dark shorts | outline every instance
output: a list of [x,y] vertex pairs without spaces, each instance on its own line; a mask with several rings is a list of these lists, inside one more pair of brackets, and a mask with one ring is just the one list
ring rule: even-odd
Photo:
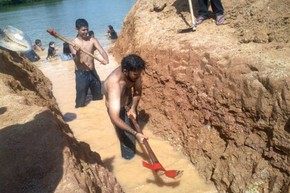
[[[123,158],[128,159],[128,160],[133,158],[135,154],[136,150],[136,142],[135,138],[132,134],[121,129],[117,127],[115,127],[115,129],[119,139],[121,148],[121,154]],[[126,109],[122,109],[120,112],[120,117],[125,123],[133,128],[125,110]]]
[[75,71],[76,89],[76,101],[75,99],[76,104],[75,106],[76,108],[85,106],[86,102],[86,98],[88,93],[89,88],[90,89],[92,96],[92,100],[99,100],[103,99],[102,88],[101,82],[99,77],[96,71],[95,70],[89,71],[77,70]]

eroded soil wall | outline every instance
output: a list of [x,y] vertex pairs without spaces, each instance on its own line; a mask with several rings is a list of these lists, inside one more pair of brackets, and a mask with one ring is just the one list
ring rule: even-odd
[[[241,40],[237,35],[233,24],[222,28],[212,29],[214,24],[206,23],[193,34],[179,35],[168,26],[180,26],[183,22],[175,11],[179,8],[185,8],[180,1],[137,1],[124,23],[124,27],[117,41],[111,51],[119,62],[125,54],[136,53],[146,60],[147,66],[144,76],[144,90],[140,109],[143,115],[149,115],[149,122],[155,133],[162,136],[169,141],[178,149],[182,149],[190,158],[192,162],[207,179],[213,181],[220,192],[289,192],[289,181],[290,165],[289,161],[290,139],[290,90],[289,57],[284,56],[290,48],[286,41],[280,44],[278,40],[273,44],[241,44]],[[190,18],[186,10],[179,9],[184,18]],[[237,12],[238,5],[231,10]],[[206,38],[202,32],[207,34]]]
[[91,151],[89,145],[83,142],[78,142],[73,135],[72,131],[64,121],[52,92],[52,83],[45,77],[41,71],[21,55],[14,52],[7,52],[0,49],[0,148],[0,192],[14,193],[25,192],[37,193],[41,192],[78,193],[84,192],[97,193],[119,193],[123,192],[115,177],[104,167],[99,154]]

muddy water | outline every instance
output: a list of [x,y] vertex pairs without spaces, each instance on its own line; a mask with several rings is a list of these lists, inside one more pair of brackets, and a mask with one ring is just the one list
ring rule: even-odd
[[[213,185],[205,183],[188,159],[181,152],[176,150],[165,141],[158,137],[153,135],[149,128],[145,126],[143,131],[149,138],[150,145],[154,151],[163,167],[169,170],[184,170],[183,176],[177,180],[171,179],[164,176],[160,177],[155,175],[152,171],[142,166],[142,160],[148,160],[147,155],[142,145],[137,144],[137,155],[131,160],[125,160],[121,158],[120,153],[119,141],[117,139],[113,126],[110,121],[106,111],[104,100],[100,101],[88,101],[87,107],[75,109],[74,106],[75,95],[74,66],[73,61],[62,62],[58,59],[53,61],[49,61],[43,60],[37,63],[39,67],[43,72],[53,83],[53,92],[66,121],[69,125],[78,141],[89,144],[92,150],[99,153],[107,168],[114,174],[126,193],[182,193],[210,193],[217,192]],[[96,63],[96,68],[100,76],[103,81],[111,71],[118,66],[112,57],[110,57],[110,64],[104,66]],[[46,58],[43,54],[40,58]]]

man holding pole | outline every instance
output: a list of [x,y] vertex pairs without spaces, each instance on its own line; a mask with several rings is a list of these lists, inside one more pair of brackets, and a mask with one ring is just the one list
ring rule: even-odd
[[[95,69],[94,60],[95,59],[101,63],[105,65],[109,63],[108,55],[99,43],[97,39],[92,37],[92,38],[88,36],[88,32],[89,28],[88,22],[84,19],[77,19],[76,22],[77,37],[74,39],[73,43],[75,44],[74,46],[70,45],[70,49],[74,57],[75,67],[76,91],[76,103],[75,107],[77,108],[85,106],[87,93],[89,88],[92,95],[92,100],[100,100],[103,98],[101,90],[101,82],[99,77]],[[103,58],[93,55],[95,50],[99,50],[98,51]]]

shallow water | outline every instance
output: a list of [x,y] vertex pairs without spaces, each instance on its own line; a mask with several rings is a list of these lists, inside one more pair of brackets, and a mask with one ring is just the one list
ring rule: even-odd
[[8,25],[18,28],[28,35],[33,43],[37,39],[41,39],[44,47],[47,48],[50,41],[55,41],[57,46],[61,48],[62,42],[48,34],[45,30],[49,29],[53,29],[61,35],[69,39],[73,39],[76,35],[75,26],[75,20],[79,18],[85,18],[89,24],[89,29],[94,31],[95,35],[103,46],[106,47],[112,43],[105,35],[109,24],[112,25],[117,33],[119,33],[123,24],[123,21],[128,12],[131,8],[135,1],[136,0],[81,0],[83,1],[75,0],[55,0],[57,1],[43,2],[14,7],[2,8],[0,10],[0,27],[1,29]]
[[[87,107],[75,109],[74,106],[75,95],[74,66],[73,61],[69,61],[63,62],[58,59],[54,61],[47,61],[43,60],[37,63],[39,67],[44,73],[53,83],[53,92],[66,121],[71,128],[77,140],[84,142],[90,145],[92,151],[98,152],[106,166],[114,174],[126,193],[157,193],[161,192],[172,193],[211,193],[216,192],[214,186],[205,183],[186,156],[179,151],[175,149],[167,142],[158,137],[153,135],[149,128],[145,126],[143,131],[149,138],[149,143],[160,162],[168,170],[184,170],[183,176],[177,180],[171,179],[164,176],[161,177],[157,176],[148,169],[142,166],[142,160],[148,161],[147,155],[142,145],[137,144],[137,155],[131,160],[121,159],[119,143],[114,130],[106,111],[104,100],[98,101],[89,101]],[[118,66],[112,57],[110,57],[110,63],[105,66],[96,63],[96,68],[100,76],[103,81],[111,71]]]

